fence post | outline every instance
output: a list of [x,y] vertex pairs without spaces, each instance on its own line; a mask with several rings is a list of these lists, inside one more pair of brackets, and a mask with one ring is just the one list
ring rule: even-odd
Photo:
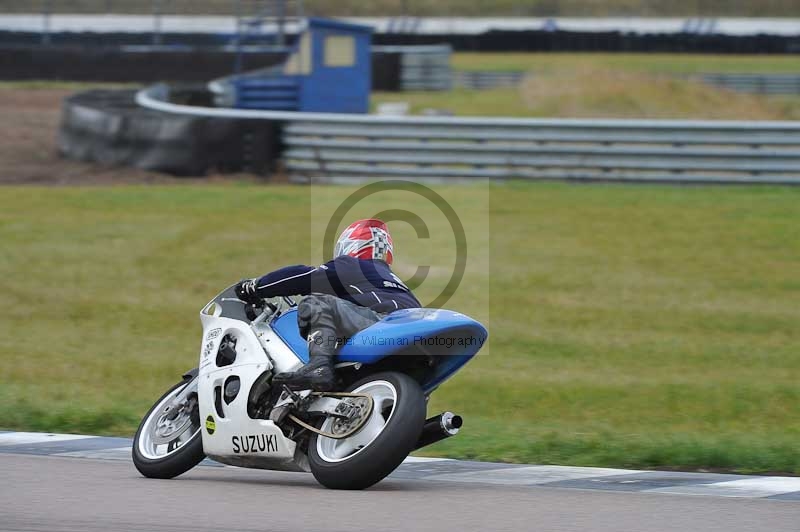
[[152,0],[153,25],[152,44],[155,46],[162,44],[161,25],[161,0]]
[[42,45],[49,45],[51,42],[51,29],[50,25],[51,21],[52,0],[44,0],[42,5],[43,13],[42,11],[43,19],[43,27],[41,36],[40,40]]

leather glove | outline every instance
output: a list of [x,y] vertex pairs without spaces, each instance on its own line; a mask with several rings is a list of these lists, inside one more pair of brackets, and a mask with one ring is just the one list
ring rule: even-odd
[[253,304],[260,303],[262,299],[257,293],[257,279],[243,279],[234,288],[236,294],[239,299],[245,302]]

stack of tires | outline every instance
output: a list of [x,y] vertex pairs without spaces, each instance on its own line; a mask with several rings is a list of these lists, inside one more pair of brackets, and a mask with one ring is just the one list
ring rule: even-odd
[[[136,90],[92,90],[78,93],[64,100],[58,143],[60,154],[71,159],[95,162],[107,165],[131,166],[146,170],[159,171],[181,176],[200,176],[212,172],[232,172],[245,171],[264,175],[271,172],[278,156],[280,132],[280,125],[274,122],[223,118],[198,117],[163,113],[139,107],[135,101]],[[200,90],[184,92],[184,98],[200,100],[209,95]]]

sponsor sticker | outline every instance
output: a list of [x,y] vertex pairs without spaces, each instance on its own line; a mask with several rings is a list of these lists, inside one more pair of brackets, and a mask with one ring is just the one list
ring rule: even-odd
[[212,415],[209,415],[206,419],[205,424],[206,430],[209,435],[213,435],[215,432],[216,428],[215,421]]
[[213,341],[207,343],[204,347],[203,354],[203,359],[204,359],[208,358],[212,351],[213,351],[214,343]]
[[206,340],[212,340],[217,338],[220,334],[222,330],[221,328],[216,328],[209,331],[206,337]]

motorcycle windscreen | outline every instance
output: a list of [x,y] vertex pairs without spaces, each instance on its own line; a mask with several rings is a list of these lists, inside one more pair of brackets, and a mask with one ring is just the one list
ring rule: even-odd
[[236,283],[227,288],[219,294],[204,307],[201,313],[206,314],[233,319],[246,322],[250,321],[245,312],[245,307],[246,303],[238,299],[235,290]]

